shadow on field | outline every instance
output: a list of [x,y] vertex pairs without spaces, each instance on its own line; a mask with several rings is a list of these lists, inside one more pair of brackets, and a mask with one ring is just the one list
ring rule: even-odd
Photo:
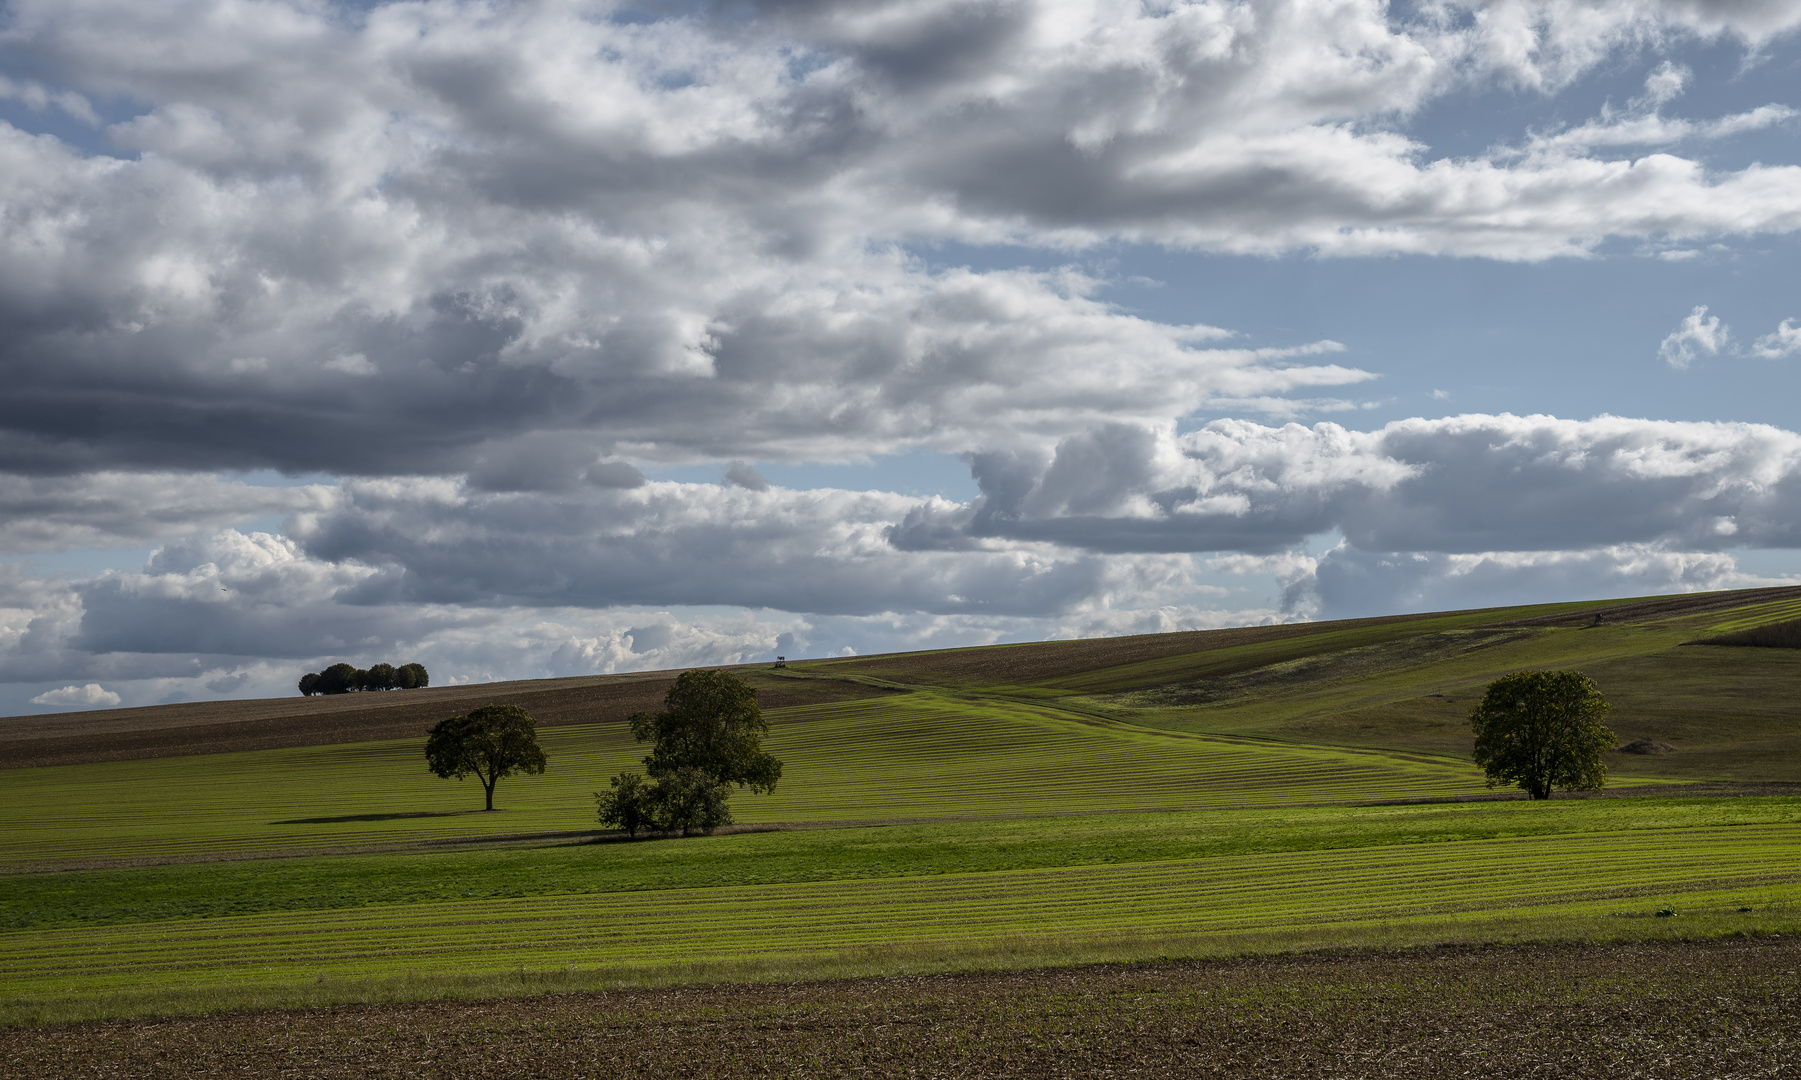
[[463,816],[485,813],[479,810],[463,810],[461,811],[426,811],[366,814],[291,819],[272,821],[271,825],[329,824],[358,822],[390,821],[395,820]]

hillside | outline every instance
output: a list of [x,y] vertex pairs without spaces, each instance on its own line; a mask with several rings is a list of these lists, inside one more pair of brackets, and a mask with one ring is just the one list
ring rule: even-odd
[[[879,697],[914,687],[1052,705],[1072,716],[1102,717],[1146,728],[1457,756],[1467,753],[1466,715],[1483,684],[1520,667],[1580,667],[1595,678],[1615,708],[1610,721],[1622,744],[1656,743],[1674,752],[1616,755],[1610,768],[1624,776],[1754,781],[1801,781],[1801,650],[1694,644],[1697,640],[1801,617],[1801,588],[1775,588],[1009,645],[797,662],[783,672],[757,665],[733,668],[755,685],[766,710]],[[546,727],[612,723],[659,705],[676,672],[665,671],[465,685],[383,693],[196,703],[0,718],[0,769],[419,738],[436,721],[487,703],[518,703]]]
[[1608,721],[1622,745],[1661,743],[1662,754],[1614,753],[1608,767],[1619,776],[1762,782],[1801,782],[1801,650],[1700,644],[1700,639],[1801,618],[1801,588],[1775,588],[1068,642],[1055,642],[854,659],[806,665],[808,671],[996,694],[1155,729],[1457,756],[1467,756],[1470,740],[1466,717],[1488,681],[1520,668],[1579,668],[1592,676],[1614,707]]
[[[1608,942],[1795,934],[1801,903],[1801,704],[1801,649],[1699,643],[1711,639],[1782,642],[1801,609],[1801,588],[1496,609],[798,662],[789,668],[745,667],[772,724],[765,746],[786,765],[775,793],[733,797],[738,826],[706,838],[627,841],[596,822],[594,792],[644,758],[624,719],[659,702],[673,673],[641,673],[344,696],[168,706],[0,720],[11,807],[0,840],[0,1025],[59,1019],[692,983],[1059,966],[1112,961],[1507,942]],[[1465,713],[1487,680],[1524,666],[1581,666],[1613,701],[1618,735],[1664,743],[1665,754],[1611,754],[1609,797],[1526,803],[1517,792],[1490,791],[1469,759]],[[521,704],[540,718],[548,771],[504,779],[488,814],[477,786],[433,777],[421,758],[424,730],[442,717],[494,701]]]

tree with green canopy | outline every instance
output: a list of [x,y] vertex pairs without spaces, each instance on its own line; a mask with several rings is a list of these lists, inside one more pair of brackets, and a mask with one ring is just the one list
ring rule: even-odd
[[755,700],[755,690],[739,679],[725,672],[693,670],[682,673],[666,694],[664,711],[656,714],[638,713],[629,719],[631,729],[638,742],[653,741],[652,753],[643,760],[649,773],[655,778],[689,767],[707,775],[716,783],[748,787],[754,792],[772,792],[782,773],[782,763],[761,749],[760,738],[768,732],[768,724]]
[[600,824],[621,828],[629,837],[636,838],[638,831],[644,828],[659,827],[655,788],[642,774],[623,771],[610,779],[611,791],[595,793]]
[[1469,716],[1475,736],[1474,761],[1485,769],[1490,787],[1513,782],[1535,800],[1549,799],[1553,787],[1568,790],[1599,790],[1608,779],[1603,754],[1615,746],[1615,738],[1604,722],[1609,706],[1591,679],[1578,670],[1515,672],[1492,682]]
[[699,768],[684,767],[659,776],[653,790],[658,824],[666,830],[679,830],[681,836],[686,837],[692,832],[710,834],[720,826],[733,823],[728,803],[731,792],[730,784],[717,781]]
[[377,662],[361,673],[361,689],[365,691],[383,691],[396,688],[396,670],[391,664]]
[[516,774],[543,774],[547,760],[535,737],[535,721],[526,711],[514,705],[493,705],[474,709],[466,716],[453,716],[435,725],[429,733],[425,751],[429,770],[439,777],[460,779],[472,774],[483,784],[486,797],[485,809],[492,812],[494,788],[500,778]]

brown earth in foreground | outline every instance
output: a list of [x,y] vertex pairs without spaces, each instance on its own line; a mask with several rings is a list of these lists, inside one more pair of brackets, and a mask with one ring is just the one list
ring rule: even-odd
[[1298,1078],[1579,1077],[1732,1078],[1801,1076],[1801,949],[1792,938],[1747,941],[1610,946],[1460,948],[1331,957],[1293,957],[766,985],[715,986],[89,1023],[0,1030],[0,1077],[146,1077],[475,1078],[946,1077],[1169,1077]]
[[[444,718],[484,705],[503,703],[522,706],[543,727],[622,721],[636,711],[657,711],[674,679],[673,671],[639,674],[506,682],[405,691],[184,704],[63,714],[0,718],[0,769],[335,744],[419,737]],[[820,679],[784,679],[742,671],[757,688],[760,706],[768,709],[881,695],[889,691],[849,682]]]

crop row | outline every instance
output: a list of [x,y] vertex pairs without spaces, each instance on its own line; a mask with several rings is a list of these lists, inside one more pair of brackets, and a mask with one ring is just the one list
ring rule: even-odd
[[[1089,723],[1038,706],[970,702],[925,693],[779,710],[768,746],[788,763],[783,782],[774,796],[740,796],[733,809],[741,821],[833,821],[1081,811],[1100,805],[1122,810],[1326,803],[1465,794],[1481,789],[1479,773],[1458,762],[1189,736]],[[422,739],[20,770],[11,773],[9,827],[0,838],[0,865],[395,844],[450,837],[576,831],[595,828],[591,795],[614,772],[635,767],[642,753],[616,724],[553,728],[543,734],[551,766],[545,776],[502,780],[496,800],[505,813],[481,814],[479,787],[434,779],[423,768]]]
[[1661,798],[1223,810],[941,821],[876,827],[809,828],[732,834],[688,841],[582,844],[239,860],[11,876],[0,891],[0,931],[461,900],[882,878],[1187,860],[1245,854],[1412,845],[1539,835],[1801,823],[1801,798],[1753,797],[1673,800]]
[[1768,624],[1801,618],[1801,600],[1788,601],[1778,601],[1730,611],[1734,618],[1711,625],[1703,636],[1721,634]]
[[686,963],[927,945],[958,946],[1010,937],[1092,938],[1295,931],[1318,926],[1480,918],[1531,910],[1603,912],[1614,906],[1642,909],[1675,896],[1762,906],[1801,899],[1801,824],[1512,838],[1367,849],[1240,855],[1170,862],[890,879],[409,905],[0,935],[0,981],[16,994],[95,991],[158,984],[278,983],[313,977]]

